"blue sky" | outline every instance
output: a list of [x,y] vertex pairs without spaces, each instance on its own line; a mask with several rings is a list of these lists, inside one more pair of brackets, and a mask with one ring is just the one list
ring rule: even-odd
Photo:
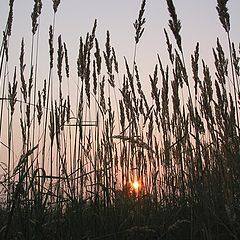
[[[78,52],[79,36],[85,37],[86,33],[91,30],[95,17],[98,21],[97,36],[101,45],[102,50],[104,50],[106,31],[110,30],[112,44],[115,48],[120,65],[123,64],[124,55],[131,63],[134,47],[134,32],[133,23],[137,17],[141,2],[141,0],[61,0],[56,19],[56,36],[62,33],[62,38],[68,45],[70,57],[72,61],[72,73],[75,74],[75,64]],[[200,42],[201,57],[212,63],[212,57],[211,50],[215,45],[217,36],[226,45],[226,37],[223,29],[219,21],[216,9],[216,0],[176,0],[174,1],[178,15],[182,23],[182,36],[185,55],[188,62],[190,55],[194,50],[197,41]],[[141,70],[143,75],[151,74],[157,61],[156,56],[158,52],[167,65],[167,53],[163,29],[165,26],[169,31],[168,24],[169,17],[165,0],[147,0],[145,16],[146,18],[145,31],[138,47],[137,61]],[[10,43],[10,60],[12,67],[18,64],[18,58],[20,50],[20,41],[23,36],[25,39],[26,49],[30,49],[31,39],[31,14],[34,2],[33,0],[15,0],[13,32]],[[40,62],[47,75],[48,65],[48,29],[53,20],[52,0],[43,0],[43,6],[41,18],[40,35]],[[228,5],[231,16],[231,34],[233,42],[240,43],[240,0],[230,0]],[[0,14],[1,18],[0,25],[1,33],[4,27],[7,18],[8,6],[8,0],[0,0]],[[26,58],[30,52],[26,50]]]

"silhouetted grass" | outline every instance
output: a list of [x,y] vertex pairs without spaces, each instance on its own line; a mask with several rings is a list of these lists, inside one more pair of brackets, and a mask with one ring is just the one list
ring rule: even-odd
[[[147,1],[142,1],[138,17],[133,26],[136,31],[132,67],[125,57],[125,74],[120,76],[115,48],[111,46],[110,32],[107,30],[105,49],[101,51],[96,34],[97,21],[94,22],[92,31],[80,39],[77,62],[77,98],[72,100],[70,86],[68,48],[61,35],[56,37],[54,32],[59,1],[53,1],[53,22],[49,29],[49,60],[48,79],[44,81],[41,90],[38,85],[38,33],[42,4],[41,0],[35,0],[32,16],[32,40],[30,65],[25,62],[25,44],[22,38],[19,69],[10,74],[6,74],[11,61],[8,57],[9,41],[11,34],[14,1],[9,1],[9,14],[3,36],[0,54],[1,103],[0,108],[0,134],[1,148],[7,150],[6,156],[1,156],[1,174],[0,233],[1,239],[172,239],[240,239],[239,166],[240,157],[239,118],[239,51],[231,41],[230,34],[230,15],[227,8],[227,1],[217,1],[217,13],[227,36],[228,50],[224,50],[218,37],[213,51],[215,72],[211,73],[207,63],[200,58],[200,43],[196,44],[195,50],[191,56],[191,66],[186,66],[181,34],[181,24],[172,0],[166,1],[170,17],[169,24],[170,30],[164,29],[170,64],[163,63],[159,54],[153,72],[149,77],[151,91],[149,99],[137,65],[137,47],[143,33],[145,20],[144,14]],[[142,185],[138,190],[134,190],[131,184],[136,179]],[[21,145],[22,151],[18,157],[14,151],[15,147]],[[16,141],[15,137],[16,133],[21,134],[22,142]],[[7,140],[2,136],[3,131],[7,131]],[[17,125],[13,124],[13,119],[20,119]],[[116,89],[116,80],[120,85],[120,89]],[[55,70],[58,78],[52,78]],[[66,81],[67,90],[63,87]]]

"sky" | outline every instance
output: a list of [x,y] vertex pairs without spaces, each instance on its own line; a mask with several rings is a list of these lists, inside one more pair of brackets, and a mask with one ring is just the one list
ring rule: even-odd
[[[77,62],[79,42],[80,35],[85,38],[87,32],[91,32],[95,18],[98,22],[96,36],[99,40],[101,51],[105,50],[106,33],[109,29],[111,37],[111,44],[115,49],[120,69],[120,74],[119,78],[121,82],[125,73],[124,56],[132,67],[134,51],[134,43],[135,31],[133,25],[138,15],[142,0],[61,0],[56,17],[55,39],[54,41],[56,58],[57,38],[61,33],[62,39],[67,45],[70,64],[70,91],[73,99],[76,98],[77,76]],[[226,34],[219,20],[218,15],[216,10],[217,0],[174,0],[177,13],[182,25],[181,33],[186,65],[187,65],[189,74],[191,77],[191,55],[194,51],[197,42],[200,42],[200,59],[204,59],[206,63],[210,66],[210,71],[214,76],[214,61],[212,52],[212,48],[216,46],[216,40],[218,36],[220,41],[227,51],[227,41]],[[136,60],[145,94],[149,96],[151,91],[150,86],[149,75],[153,75],[155,66],[158,62],[157,57],[159,53],[164,66],[170,64],[167,50],[165,37],[163,29],[166,28],[173,43],[175,42],[168,26],[169,16],[166,0],[147,0],[145,11],[146,22],[144,26],[145,30],[137,48],[137,55]],[[31,27],[31,14],[33,10],[34,0],[15,0],[14,7],[14,15],[12,33],[9,44],[9,56],[8,75],[12,80],[15,65],[19,70],[19,60],[21,40],[24,37],[25,45],[25,53],[26,73],[30,73]],[[49,58],[48,35],[49,27],[53,22],[53,15],[52,0],[42,0],[43,6],[40,21],[40,28],[38,70],[38,89],[42,89],[43,79],[48,79],[49,67]],[[229,0],[228,5],[229,11],[231,18],[231,39],[238,47],[240,40],[240,0]],[[8,14],[8,0],[0,0],[0,30],[3,31],[5,26]],[[117,87],[121,87],[121,83],[116,82]],[[53,73],[57,76],[57,69]],[[120,96],[120,92],[116,92],[118,97]],[[58,92],[56,84],[56,93]]]
[[[61,0],[56,17],[55,42],[54,40],[55,48],[57,47],[57,36],[61,34],[63,41],[67,43],[70,62],[70,78],[73,84],[77,82],[76,61],[78,54],[79,39],[81,35],[84,39],[87,32],[91,32],[94,20],[98,20],[96,35],[99,41],[101,50],[105,50],[105,42],[107,29],[110,31],[112,45],[115,49],[120,67],[120,79],[126,73],[124,66],[124,58],[125,56],[130,64],[133,60],[135,31],[133,25],[140,9],[141,0]],[[212,48],[216,46],[216,39],[219,38],[226,50],[227,48],[227,42],[226,35],[219,21],[216,9],[217,0],[174,0],[178,17],[181,21],[182,25],[181,33],[186,63],[190,67],[190,58],[195,48],[197,42],[200,42],[200,55],[213,70],[213,63]],[[165,66],[169,63],[165,37],[163,29],[166,28],[169,33],[169,36],[173,39],[168,26],[169,14],[167,8],[166,0],[147,0],[145,15],[146,21],[144,33],[138,46],[136,60],[141,75],[142,85],[144,89],[150,89],[149,74],[153,74],[154,68],[157,61],[157,54],[159,54]],[[34,0],[15,0],[14,7],[14,15],[12,33],[9,44],[10,49],[9,56],[8,74],[11,80],[12,78],[15,66],[19,67],[19,60],[21,40],[23,37],[25,41],[25,63],[29,68],[30,62],[31,36],[31,15],[33,8]],[[52,0],[43,0],[43,6],[40,25],[39,52],[39,63],[38,77],[39,85],[48,78],[49,62],[48,35],[49,27],[53,22]],[[238,47],[240,40],[240,0],[229,0],[228,6],[231,19],[231,39]],[[0,0],[0,35],[4,29],[8,14],[8,0]],[[75,92],[76,83],[71,85]]]
[[[134,33],[133,23],[137,17],[142,0],[61,0],[56,19],[56,36],[61,34],[63,39],[68,45],[70,57],[74,62],[72,67],[75,68],[75,63],[78,51],[77,50],[80,36],[85,37],[86,33],[92,29],[94,19],[98,19],[97,35],[102,49],[104,49],[106,31],[109,30],[111,35],[111,42],[115,49],[120,65],[124,63],[124,55],[131,62],[133,57],[134,45]],[[216,44],[216,39],[218,36],[224,45],[226,42],[226,35],[219,21],[216,9],[217,0],[174,0],[178,16],[182,23],[182,29],[181,31],[185,56],[188,62],[198,40],[200,43],[200,50],[201,56],[211,62],[212,57],[211,50]],[[137,62],[142,72],[147,75],[153,72],[154,66],[157,61],[157,54],[159,53],[162,59],[167,61],[167,53],[163,28],[169,29],[168,24],[169,17],[166,0],[147,0],[145,15],[146,21],[144,34],[139,43],[137,54]],[[19,55],[21,38],[24,36],[26,48],[30,49],[31,39],[31,14],[34,2],[33,0],[15,0],[14,13],[13,33],[10,42],[10,60],[13,65],[18,65],[18,58],[15,54]],[[48,67],[48,29],[53,19],[52,0],[43,0],[43,6],[41,18],[40,33],[40,64],[42,64],[43,68]],[[229,0],[228,6],[231,17],[231,37],[234,42],[240,43],[240,0]],[[6,22],[8,11],[8,0],[0,0],[0,30],[3,31]],[[28,53],[26,50],[26,58]],[[74,68],[71,72],[75,72]]]

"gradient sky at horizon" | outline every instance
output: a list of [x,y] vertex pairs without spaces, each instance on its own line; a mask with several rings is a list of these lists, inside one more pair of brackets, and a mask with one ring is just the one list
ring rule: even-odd
[[[78,52],[79,38],[81,36],[85,38],[86,33],[91,31],[93,25],[94,19],[98,19],[97,35],[102,51],[105,47],[106,30],[109,30],[111,35],[111,43],[115,48],[118,60],[120,65],[124,65],[124,55],[131,64],[133,56],[134,48],[134,33],[133,23],[137,17],[142,0],[61,0],[56,19],[56,37],[61,33],[63,40],[67,43],[71,62],[71,73],[76,77],[76,61]],[[186,60],[190,63],[190,55],[194,50],[196,43],[200,42],[200,56],[210,63],[213,61],[212,53],[212,49],[216,44],[216,38],[219,37],[224,46],[227,46],[226,35],[219,21],[216,9],[217,0],[174,0],[178,16],[182,23],[182,28],[181,32]],[[142,73],[147,76],[153,72],[154,66],[157,62],[157,54],[159,53],[165,64],[169,64],[163,28],[167,29],[172,38],[168,25],[169,16],[165,0],[147,0],[145,15],[146,21],[144,34],[139,43],[137,54],[137,62]],[[21,38],[24,37],[26,47],[26,59],[30,59],[31,33],[31,14],[34,4],[34,0],[15,0],[14,7],[14,19],[11,39],[10,40],[10,61],[12,64],[9,72],[13,71],[13,66],[19,64],[19,58]],[[40,28],[39,65],[46,70],[46,74],[43,78],[47,77],[48,64],[49,60],[48,51],[48,29],[53,20],[52,0],[43,0],[43,5]],[[231,17],[231,35],[232,39],[237,45],[240,41],[240,0],[230,0],[228,4],[229,10]],[[6,23],[8,11],[8,0],[0,0],[0,28],[2,32]],[[55,46],[57,46],[57,39],[55,39]]]

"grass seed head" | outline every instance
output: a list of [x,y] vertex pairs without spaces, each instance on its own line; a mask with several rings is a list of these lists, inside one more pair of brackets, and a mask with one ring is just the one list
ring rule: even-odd
[[42,1],[40,0],[34,0],[35,4],[34,2],[34,6],[33,11],[31,15],[32,21],[32,34],[34,35],[36,33],[38,26],[38,25],[37,21],[39,16],[40,16],[42,7]]
[[7,23],[7,35],[10,36],[11,34],[13,19],[13,8],[14,0],[9,0],[9,13]]
[[55,14],[56,13],[58,9],[59,3],[60,5],[60,0],[52,0],[53,4],[53,9]]
[[172,0],[165,0],[167,1],[168,9],[171,19],[169,21],[169,26],[174,36],[178,47],[181,52],[182,52],[182,44],[180,32],[181,28],[181,21],[177,18],[177,14],[175,8],[175,7]]
[[138,19],[136,19],[134,24],[133,25],[135,29],[136,33],[135,38],[135,42],[137,45],[144,31],[143,25],[144,25],[146,21],[144,17],[143,17],[145,10],[146,0],[143,0],[141,6],[139,13]]
[[54,68],[53,67],[53,56],[54,52],[53,41],[53,29],[52,25],[50,25],[49,30],[49,46],[50,62],[50,69]]
[[230,31],[230,16],[228,12],[227,4],[228,0],[217,0],[217,7],[216,7],[219,17],[220,22],[221,22],[223,27],[227,33]]

